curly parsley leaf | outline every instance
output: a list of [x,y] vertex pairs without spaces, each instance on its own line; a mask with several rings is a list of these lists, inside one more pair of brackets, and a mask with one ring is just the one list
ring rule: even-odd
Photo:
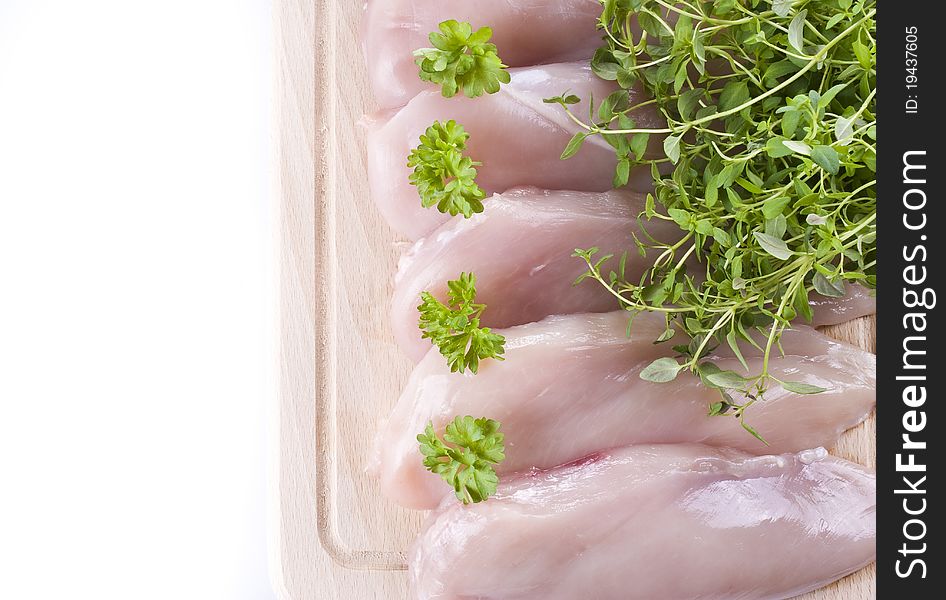
[[407,165],[414,169],[409,178],[411,184],[416,185],[424,208],[436,206],[439,211],[454,216],[461,213],[467,218],[483,211],[484,192],[475,182],[477,171],[475,167],[481,164],[463,155],[469,135],[461,125],[452,120],[442,123],[436,120],[420,137],[420,144],[409,153]]
[[453,97],[460,90],[470,99],[484,94],[497,92],[501,84],[510,82],[510,76],[498,55],[496,46],[488,41],[492,35],[492,29],[483,26],[474,33],[469,23],[447,20],[439,24],[439,32],[433,32],[428,36],[433,48],[422,48],[414,51],[415,61],[419,68],[419,75],[421,79],[441,86],[442,96]]
[[501,335],[494,333],[487,327],[479,327],[479,318],[487,306],[475,303],[475,276],[471,273],[461,273],[458,279],[448,281],[448,304],[444,304],[427,291],[421,293],[422,303],[417,307],[420,314],[419,327],[422,331],[422,338],[430,339],[446,359],[451,371],[463,373],[467,369],[476,374],[481,360],[491,358],[503,361],[505,338]]
[[503,441],[504,435],[499,432],[500,422],[485,418],[475,419],[471,416],[458,416],[447,426],[442,440],[436,433],[430,421],[423,432],[417,436],[424,466],[430,471],[441,476],[453,488],[458,499],[465,504],[482,502],[495,493],[498,477],[492,465],[498,464],[505,458]]

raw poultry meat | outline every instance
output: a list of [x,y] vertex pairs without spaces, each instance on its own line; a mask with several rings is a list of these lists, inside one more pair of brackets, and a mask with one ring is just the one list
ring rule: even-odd
[[[706,408],[720,396],[688,371],[663,385],[642,380],[641,370],[684,338],[652,344],[666,327],[660,315],[638,314],[631,329],[614,296],[593,280],[571,285],[586,267],[573,250],[597,245],[602,255],[628,253],[626,279],[635,281],[653,260],[637,255],[634,240],[645,192],[653,188],[649,167],[633,169],[627,188],[611,191],[616,155],[602,137],[591,137],[572,159],[561,161],[561,151],[580,128],[560,106],[542,100],[568,92],[583,100],[570,108],[582,119],[617,86],[594,76],[586,62],[602,39],[593,26],[602,6],[597,0],[523,0],[464,4],[454,0],[368,0],[363,26],[369,77],[381,112],[366,118],[368,178],[372,199],[393,230],[416,242],[399,263],[390,317],[399,344],[417,364],[390,418],[383,424],[371,462],[384,494],[405,507],[436,510],[410,552],[409,569],[414,596],[434,600],[612,600],[783,599],[820,587],[874,560],[875,480],[868,470],[828,455],[824,449],[868,415],[875,404],[875,357],[798,324],[784,335],[767,368],[775,378],[827,388],[821,394],[796,394],[775,382],[747,413],[747,420],[769,444],[752,437],[733,416],[709,417]],[[415,437],[430,421],[437,432],[458,414],[500,420],[505,437],[505,459],[495,467],[501,478],[498,492],[485,503],[461,506],[441,478],[424,470]],[[411,51],[429,45],[427,37],[446,18],[488,26],[513,79],[496,93],[478,98],[443,98],[437,86],[419,79]],[[506,336],[505,361],[485,360],[476,375],[451,373],[439,351],[419,336],[417,308],[424,289],[444,300],[447,282],[463,271],[477,275],[477,301],[487,306],[481,322]],[[409,184],[408,154],[433,121],[457,120],[470,135],[465,154],[479,163],[476,181],[486,193],[485,212],[467,220],[422,207],[417,188]],[[816,325],[842,322],[874,311],[874,299],[863,287],[851,286],[843,299],[812,297]],[[754,375],[762,370],[761,352],[745,347],[746,369],[725,343],[705,357],[721,368]],[[671,241],[681,233],[674,223],[652,220],[646,229],[658,239]],[[662,119],[649,107],[635,113],[637,127],[663,128]],[[652,135],[648,155],[660,150],[661,138]]]
[[812,326],[832,325],[846,322],[862,316],[873,315],[876,311],[876,297],[873,291],[860,285],[847,283],[845,296],[838,298],[826,297],[815,293],[810,294],[809,301],[814,313]]
[[[463,97],[443,98],[437,90],[422,92],[398,112],[367,119],[368,135],[368,174],[372,198],[392,228],[412,239],[422,237],[450,218],[436,209],[422,207],[416,187],[410,184],[407,158],[411,150],[418,145],[420,136],[434,121],[456,120],[470,134],[465,154],[480,162],[476,182],[488,195],[518,186],[532,185],[553,189],[604,191],[611,188],[616,160],[613,149],[599,137],[588,138],[575,156],[563,161],[560,156],[571,137],[579,128],[559,105],[544,103],[542,99],[568,92],[582,98],[583,102],[571,107],[576,114],[587,118],[587,100],[593,95],[597,102],[616,89],[614,84],[595,77],[587,63],[563,63],[522,69],[511,69],[512,80],[494,94],[472,99]],[[639,168],[632,171],[631,189],[644,190],[653,188],[649,168]],[[634,113],[639,127],[657,127],[662,125],[655,113],[648,107]],[[485,212],[491,211],[487,198]]]
[[[863,420],[875,403],[875,355],[832,340],[804,325],[782,334],[783,355],[772,354],[769,373],[782,380],[800,381],[830,389],[817,395],[792,394],[779,387],[769,387],[764,399],[747,410],[747,421],[768,441],[768,447],[746,432],[735,417],[706,415],[709,404],[719,400],[719,392],[704,386],[696,376],[684,372],[670,383],[652,383],[640,379],[640,370],[656,358],[668,355],[672,343],[652,344],[664,329],[663,317],[646,313],[637,316],[627,337],[627,314],[620,312],[549,317],[543,321],[499,331],[506,337],[506,361],[485,361],[476,376],[451,373],[435,348],[418,364],[378,440],[385,453],[376,457],[375,468],[385,494],[401,505],[421,509],[433,508],[451,489],[422,466],[415,437],[430,420],[438,432],[457,415],[485,416],[502,422],[507,455],[496,471],[506,473],[551,468],[603,449],[643,443],[699,442],[715,446],[727,446],[754,453],[787,452],[834,444],[842,432]],[[725,369],[746,373],[728,347],[716,349],[708,359]],[[761,352],[743,350],[752,374],[761,372]]]
[[[535,188],[521,188],[489,198],[486,212],[468,219],[459,216],[413,246],[400,260],[392,301],[391,322],[399,346],[415,361],[420,360],[430,347],[430,341],[421,339],[417,323],[417,309],[422,291],[429,291],[438,297],[445,298],[447,281],[458,277],[461,271],[475,273],[477,280],[477,302],[487,305],[481,321],[489,327],[505,327],[539,320],[549,315],[579,312],[602,312],[617,308],[616,299],[595,281],[572,284],[586,268],[584,262],[572,256],[576,248],[599,247],[603,253],[621,254],[625,249],[634,249],[627,262],[626,273],[629,278],[638,279],[647,265],[634,248],[632,233],[639,230],[635,219],[645,205],[643,195],[626,191],[596,193],[540,190]],[[653,236],[678,236],[679,230],[675,224],[654,220],[646,228]]]
[[865,469],[816,449],[793,455],[754,457],[737,452],[696,445],[637,446],[591,457],[581,463],[502,482],[496,495],[486,502],[465,507],[451,498],[434,514],[410,553],[409,570],[415,597],[421,600],[572,600],[583,597],[598,600],[776,600],[790,597],[823,586],[870,563],[875,557],[875,477]]
[[588,59],[601,44],[602,33],[596,29],[597,19],[601,12],[601,4],[596,0],[481,0],[477,2],[462,0],[368,0],[363,24],[364,48],[369,75],[376,100],[384,108],[400,107],[421,90],[431,89],[431,85],[420,80],[413,56],[413,50],[431,46],[427,35],[437,30],[440,22],[450,19],[470,23],[475,30],[483,26],[491,27],[493,34],[491,40],[505,64],[514,67]]
[[[636,219],[643,207],[643,195],[631,192],[582,193],[521,188],[487,199],[487,211],[466,220],[460,215],[417,243],[401,258],[391,305],[391,322],[397,342],[414,361],[420,360],[430,347],[430,341],[422,339],[417,324],[420,293],[426,290],[443,300],[448,281],[470,270],[477,276],[477,301],[487,305],[480,322],[488,327],[506,327],[536,321],[549,315],[609,311],[618,307],[617,301],[602,285],[590,279],[573,286],[575,279],[586,270],[584,262],[572,256],[576,248],[600,247],[602,257],[610,252],[618,256],[629,249],[625,276],[635,282],[652,261],[638,255],[631,233],[641,233]],[[812,293],[816,325],[833,324],[874,312],[874,300],[861,286],[849,286],[850,294],[843,298],[825,298]],[[665,242],[674,242],[681,233],[675,224],[656,219],[644,223],[649,234]],[[605,271],[618,267],[618,258],[605,265]]]

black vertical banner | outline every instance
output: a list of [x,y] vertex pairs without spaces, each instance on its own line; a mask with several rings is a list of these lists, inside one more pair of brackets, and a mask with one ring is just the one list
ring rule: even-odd
[[943,315],[936,309],[946,266],[944,223],[940,181],[944,178],[942,122],[943,22],[938,16],[940,2],[914,1],[886,1],[878,13],[878,252],[878,504],[877,569],[878,599],[938,599],[946,596],[946,567],[933,558],[943,554],[938,545],[943,543],[941,494],[934,492],[945,484],[942,445],[946,438],[946,411],[938,407],[944,394],[936,379],[938,370],[946,370],[939,347],[944,341]]

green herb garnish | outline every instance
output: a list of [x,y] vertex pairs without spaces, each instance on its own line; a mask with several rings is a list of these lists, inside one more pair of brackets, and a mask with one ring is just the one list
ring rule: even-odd
[[471,273],[461,273],[457,280],[448,281],[448,307],[427,291],[421,293],[422,303],[417,307],[420,314],[419,326],[423,333],[421,338],[430,339],[446,359],[451,371],[463,373],[467,368],[476,375],[480,360],[489,358],[503,360],[505,338],[501,335],[491,332],[490,327],[479,327],[479,318],[487,306],[475,303],[475,276]]
[[[783,331],[798,315],[811,320],[810,293],[842,297],[846,281],[876,287],[875,0],[716,0],[712,2],[650,0],[604,0],[600,22],[606,41],[591,63],[601,78],[616,81],[623,88],[601,101],[586,122],[570,111],[577,98],[564,95],[547,101],[559,103],[581,128],[563,154],[573,155],[589,136],[603,136],[618,156],[615,185],[625,185],[631,166],[649,165],[655,180],[655,193],[647,196],[638,248],[642,256],[653,256],[653,265],[640,280],[627,281],[622,265],[606,273],[596,248],[575,251],[589,266],[585,276],[599,281],[632,314],[651,310],[665,314],[667,329],[657,341],[667,341],[677,330],[689,336],[689,344],[675,346],[676,358],[662,357],[641,372],[650,381],[670,381],[684,368],[696,372],[708,386],[720,389],[721,401],[710,406],[710,414],[734,414],[753,435],[759,436],[742,419],[745,410],[761,397],[771,380],[796,393],[818,393],[822,388],[776,379],[769,373],[769,361]],[[747,370],[741,349],[747,344],[764,351],[761,372],[747,377],[715,367],[705,357],[720,344],[727,344]],[[684,234],[675,241],[656,240],[647,234],[645,218],[675,222]],[[660,129],[636,128],[631,110],[652,104],[668,123]],[[643,150],[652,135],[664,136],[662,157],[643,158]],[[631,106],[628,89],[639,85],[654,99]]]
[[486,193],[474,182],[477,172],[475,167],[481,164],[463,155],[469,135],[461,125],[452,120],[442,123],[436,120],[420,137],[420,144],[412,150],[408,158],[408,166],[414,168],[409,178],[411,184],[416,185],[424,208],[435,206],[440,212],[452,215],[462,214],[467,218],[483,211],[482,200]]
[[421,79],[441,86],[442,96],[452,98],[460,89],[470,99],[484,94],[497,92],[501,84],[510,82],[510,76],[498,55],[496,45],[488,43],[493,31],[488,27],[481,27],[474,33],[469,23],[447,20],[439,24],[439,31],[429,34],[429,40],[433,47],[414,50],[415,60],[420,69],[419,74]]
[[504,458],[503,434],[499,432],[500,422],[485,418],[475,419],[471,416],[458,417],[447,425],[442,441],[434,431],[432,423],[428,423],[424,433],[417,435],[424,466],[430,471],[439,475],[452,486],[458,499],[465,504],[482,502],[496,492],[498,477],[492,466],[501,462]]

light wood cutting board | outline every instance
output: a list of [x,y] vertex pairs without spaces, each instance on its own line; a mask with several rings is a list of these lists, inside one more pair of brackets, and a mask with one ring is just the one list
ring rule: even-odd
[[[387,228],[368,197],[364,168],[364,134],[357,120],[374,107],[366,84],[360,48],[361,0],[277,0],[275,9],[277,141],[277,195],[279,199],[280,273],[280,344],[278,434],[274,471],[272,568],[279,596],[291,600],[327,599],[360,600],[409,598],[403,553],[421,526],[422,515],[393,506],[380,497],[375,483],[363,470],[374,430],[394,404],[411,366],[395,347],[387,320],[388,299],[397,257],[407,245]],[[802,597],[809,600],[866,600],[875,596],[873,565],[829,587]],[[864,465],[874,466],[874,417],[846,434],[834,452]],[[875,351],[874,320],[867,318],[828,329],[829,335]]]

